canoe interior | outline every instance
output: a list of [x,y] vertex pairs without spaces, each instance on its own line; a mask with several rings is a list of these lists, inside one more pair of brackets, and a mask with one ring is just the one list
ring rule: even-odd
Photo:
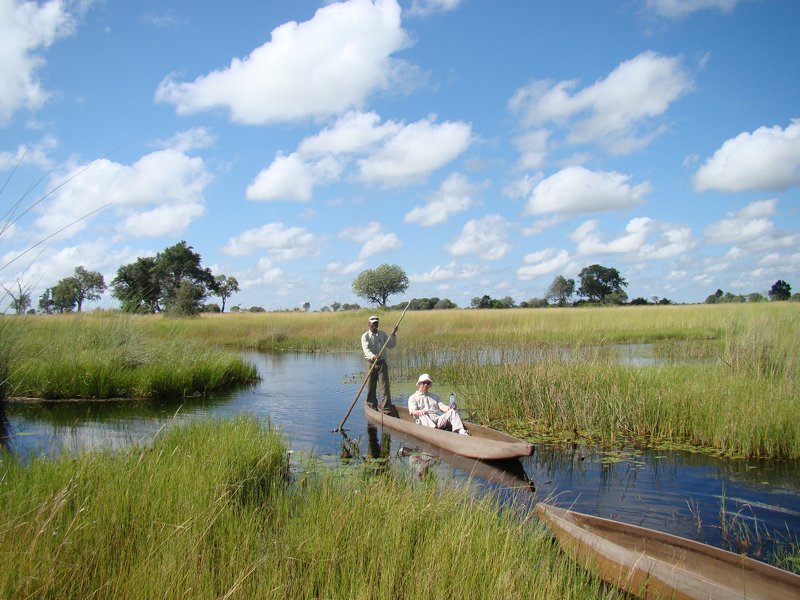
[[364,403],[365,414],[369,420],[382,426],[387,426],[459,455],[486,460],[498,460],[530,455],[533,451],[533,445],[502,432],[465,421],[465,427],[470,435],[464,436],[448,431],[425,427],[416,424],[407,407],[396,405],[397,417],[391,417],[371,408],[368,404]]
[[587,515],[539,503],[535,511],[552,526],[561,545],[574,558],[591,569],[597,570],[604,579],[642,598],[707,599],[755,599],[800,598],[800,576],[750,558],[691,540],[645,528]]

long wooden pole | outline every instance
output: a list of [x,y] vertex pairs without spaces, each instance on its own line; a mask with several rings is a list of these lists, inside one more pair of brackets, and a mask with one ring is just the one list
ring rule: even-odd
[[[341,432],[345,422],[350,414],[368,381],[377,361],[373,361],[359,390],[352,402],[347,412],[337,428],[331,432],[335,433]],[[384,344],[379,353],[382,355],[387,345],[391,336],[395,334],[405,314],[409,307],[412,300],[409,300],[392,332]]]

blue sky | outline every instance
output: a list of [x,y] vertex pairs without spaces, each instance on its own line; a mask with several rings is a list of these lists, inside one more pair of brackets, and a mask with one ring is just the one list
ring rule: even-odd
[[[227,303],[276,309],[365,301],[353,295],[350,285],[359,272],[386,263],[401,265],[412,282],[404,298],[445,296],[465,308],[475,296],[511,297],[517,302],[543,296],[556,275],[575,278],[583,267],[596,263],[617,269],[628,282],[627,295],[699,303],[716,290],[765,294],[778,278],[800,291],[800,3],[795,0],[627,0],[551,2],[527,0],[378,0],[202,3],[183,1],[116,2],[109,0],[30,2],[0,0],[0,263],[0,279],[6,287],[29,286],[34,299],[79,265],[101,272],[109,283],[119,267],[185,239],[214,272],[236,277],[242,289]],[[116,306],[109,292],[96,306]]]

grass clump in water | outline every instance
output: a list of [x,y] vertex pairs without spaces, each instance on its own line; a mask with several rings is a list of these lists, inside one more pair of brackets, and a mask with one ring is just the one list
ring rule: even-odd
[[7,394],[13,397],[29,397],[47,399],[170,398],[200,395],[230,386],[255,381],[258,376],[254,366],[227,352],[177,338],[156,338],[137,325],[135,317],[79,315],[60,317],[20,317],[16,344],[7,361],[8,377]]
[[117,453],[97,452],[54,460],[36,459],[27,466],[6,455],[0,465],[0,546],[5,567],[0,571],[0,597],[228,598],[428,598],[433,597],[624,598],[567,560],[537,522],[526,521],[493,501],[471,499],[467,491],[418,481],[392,473],[363,477],[356,469],[335,472],[321,471],[295,485],[287,480],[286,446],[278,433],[264,428],[252,416],[225,421],[204,421],[168,431],[149,448],[131,448]]

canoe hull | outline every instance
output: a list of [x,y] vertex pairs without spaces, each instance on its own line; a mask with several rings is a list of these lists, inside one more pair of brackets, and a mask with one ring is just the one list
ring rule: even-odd
[[406,407],[394,405],[398,412],[398,417],[389,416],[371,408],[368,404],[364,403],[364,409],[368,420],[378,425],[385,426],[410,435],[432,445],[465,457],[486,460],[498,460],[528,456],[533,453],[533,445],[501,432],[465,421],[465,427],[471,435],[465,436],[448,431],[417,425]]
[[800,576],[749,558],[701,543],[658,531],[574,512],[538,502],[535,513],[550,526],[563,549],[578,562],[598,574],[605,580],[641,598],[696,599],[719,599],[724,600],[800,598]]

